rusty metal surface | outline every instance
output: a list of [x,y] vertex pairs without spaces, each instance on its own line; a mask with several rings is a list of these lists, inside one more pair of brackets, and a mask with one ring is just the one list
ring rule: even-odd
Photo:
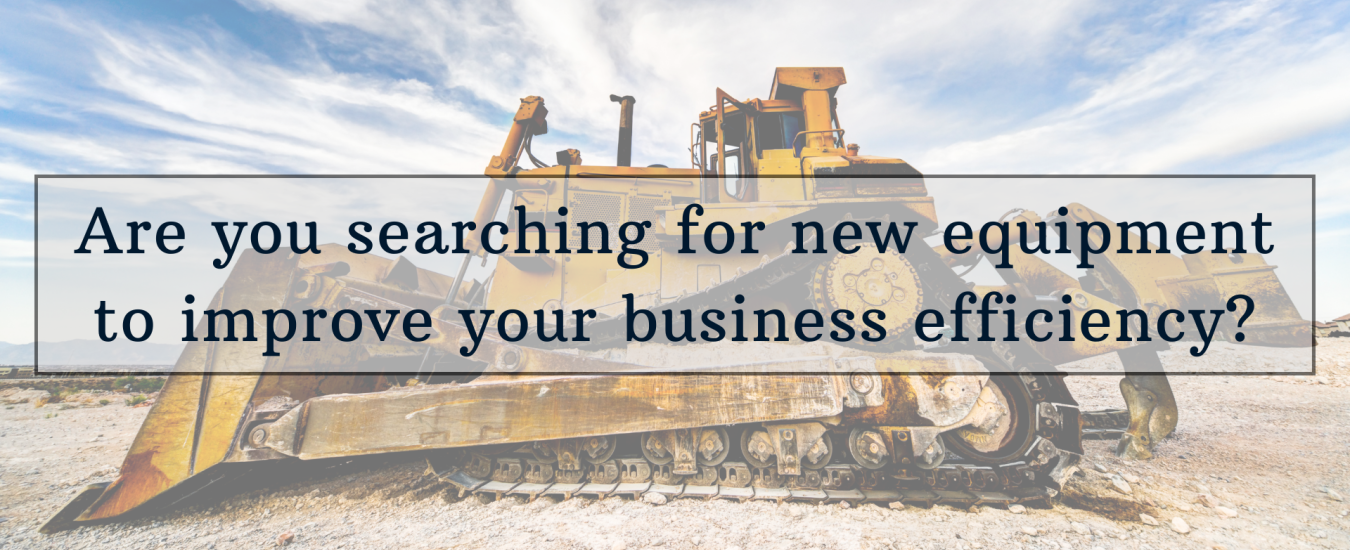
[[283,453],[307,459],[419,449],[517,442],[827,416],[838,414],[843,408],[841,391],[831,376],[683,375],[645,375],[544,378],[391,391],[372,394],[329,396],[313,399],[278,421],[278,425],[298,426],[302,419],[313,430],[274,428],[266,444]]
[[1136,460],[1145,460],[1152,457],[1152,450],[1160,438],[1154,436],[1151,429],[1154,415],[1158,413],[1159,398],[1156,394],[1146,389],[1129,376],[1121,380],[1119,386],[1126,403],[1129,414],[1129,424],[1120,439],[1116,454],[1121,457]]
[[[262,372],[265,362],[262,342],[199,342],[189,343],[132,445],[119,476],[97,501],[80,517],[81,521],[111,518],[122,514],[146,502],[195,474],[223,461],[234,438],[258,379],[258,375],[205,375],[212,372]],[[280,306],[286,300],[296,259],[244,251],[230,277],[212,302],[214,308],[263,310]],[[219,333],[229,320],[217,317]],[[204,317],[196,330],[204,334],[206,322]]]
[[844,413],[845,425],[907,426],[932,426],[951,423],[965,416],[974,404],[980,389],[988,380],[988,370],[976,359],[964,355],[912,352],[898,352],[870,357],[879,376],[885,401],[884,406],[847,409]]
[[1141,460],[1151,458],[1153,449],[1161,439],[1168,436],[1175,430],[1178,420],[1178,410],[1175,398],[1167,378],[1163,373],[1163,368],[1156,354],[1137,348],[1118,352],[1127,373],[1119,385],[1127,406],[1129,423],[1121,437],[1116,454],[1126,458]]
[[118,477],[79,519],[88,521],[114,517],[124,513],[160,494],[191,475],[192,442],[196,432],[196,420],[204,377],[186,369],[194,369],[198,374],[206,363],[207,344],[190,344],[179,359],[179,373],[169,378],[133,442],[123,463]]
[[101,482],[84,486],[79,491],[76,496],[51,518],[40,527],[39,532],[49,534],[77,527],[77,518],[105,492],[110,483],[106,482]]
[[917,411],[920,416],[938,426],[946,426],[954,424],[962,420],[974,409],[986,380],[976,376],[911,375],[906,376],[910,381],[916,397]]

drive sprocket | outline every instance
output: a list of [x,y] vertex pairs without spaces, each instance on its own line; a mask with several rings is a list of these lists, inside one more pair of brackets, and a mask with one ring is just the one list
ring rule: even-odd
[[824,315],[829,316],[836,310],[847,310],[856,314],[849,323],[858,331],[871,330],[865,323],[863,316],[870,310],[880,311],[885,317],[875,316],[871,319],[885,329],[886,337],[878,342],[869,342],[860,337],[847,342],[868,347],[887,346],[904,341],[914,319],[923,310],[923,289],[914,266],[894,248],[881,253],[874,244],[863,244],[854,254],[839,254],[815,267],[811,295],[814,307]]

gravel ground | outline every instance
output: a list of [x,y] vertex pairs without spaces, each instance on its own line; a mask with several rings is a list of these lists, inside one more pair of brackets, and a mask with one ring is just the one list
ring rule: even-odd
[[[276,546],[278,537],[290,532],[292,548],[569,548],[584,549],[687,548],[997,549],[1350,548],[1350,504],[1339,500],[1350,493],[1350,338],[1325,340],[1319,348],[1317,377],[1176,377],[1172,380],[1181,411],[1177,434],[1161,442],[1151,462],[1125,462],[1113,457],[1114,442],[1089,442],[1083,471],[1071,479],[1062,502],[1050,509],[954,508],[940,505],[930,509],[785,503],[676,500],[661,506],[621,499],[526,502],[515,497],[488,503],[458,498],[455,491],[425,474],[425,465],[415,456],[396,457],[378,466],[358,464],[240,487],[224,498],[133,522],[85,528],[49,536],[36,533],[39,526],[86,483],[112,479],[148,408],[128,408],[119,402],[103,407],[61,409],[20,404],[0,409],[0,548],[255,548]],[[1117,377],[1069,377],[1071,389],[1086,408],[1120,406]],[[1137,511],[1146,510],[1160,525],[1142,523]],[[1214,361],[1232,361],[1235,356],[1215,349]],[[1130,489],[1127,496],[1113,486],[1113,481]],[[1183,521],[1189,532],[1180,534],[1176,520]]]

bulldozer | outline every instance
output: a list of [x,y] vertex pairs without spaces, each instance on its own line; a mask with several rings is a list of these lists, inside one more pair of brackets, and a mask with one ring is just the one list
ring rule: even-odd
[[[915,339],[913,321],[920,310],[959,307],[962,294],[1013,296],[1026,303],[1052,303],[1077,313],[1090,308],[1184,309],[1208,297],[1247,292],[1263,307],[1244,328],[1254,345],[1310,345],[1309,327],[1259,253],[1216,259],[1107,252],[1088,276],[1077,278],[1014,248],[1010,268],[997,269],[1005,285],[974,285],[957,272],[981,260],[919,243],[903,252],[862,243],[851,253],[827,250],[803,239],[792,224],[909,223],[923,236],[940,226],[923,174],[901,159],[865,155],[844,140],[836,96],[846,81],[842,67],[777,68],[767,99],[739,100],[721,90],[690,127],[689,168],[631,167],[634,98],[618,96],[620,125],[617,166],[586,165],[575,148],[558,152],[552,166],[533,155],[533,137],[548,133],[544,98],[522,98],[502,148],[485,167],[486,189],[472,220],[478,228],[498,223],[503,244],[533,238],[538,245],[502,251],[485,280],[467,280],[469,265],[495,255],[492,239],[469,235],[462,265],[455,277],[420,269],[407,257],[388,259],[327,244],[320,254],[243,254],[210,305],[216,309],[359,308],[432,311],[428,339],[364,338],[348,345],[290,340],[268,355],[262,342],[189,342],[112,482],[88,485],[41,529],[50,532],[155,513],[234,476],[263,474],[275,464],[421,452],[433,473],[465,494],[575,497],[638,496],[650,492],[676,497],[976,505],[1050,501],[1083,452],[1083,440],[1118,439],[1118,455],[1143,460],[1177,427],[1177,407],[1154,341],[984,341],[966,338]],[[1055,366],[1114,352],[1122,363],[1124,408],[1081,411]],[[638,316],[651,323],[734,308],[755,312],[727,343],[709,344],[676,337],[654,343],[633,343],[629,333]],[[584,338],[548,338],[523,329],[480,335],[459,311],[559,311],[537,318],[559,335],[583,322],[562,313],[593,311]],[[819,343],[786,327],[808,309],[842,332],[882,328],[887,337]],[[652,233],[625,251],[645,258],[639,267],[616,269],[610,243],[622,239],[631,222]],[[1071,203],[1044,219],[1027,210],[1018,221],[1104,221],[1107,232],[1119,231],[1101,213]],[[705,239],[682,239],[692,205],[710,232]],[[835,312],[884,311],[869,321]],[[725,253],[734,241],[761,253]]]

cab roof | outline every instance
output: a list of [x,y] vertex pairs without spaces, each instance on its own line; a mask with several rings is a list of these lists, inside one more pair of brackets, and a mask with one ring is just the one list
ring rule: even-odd
[[769,96],[771,100],[783,99],[799,101],[804,90],[828,90],[830,97],[834,96],[838,87],[846,83],[843,67],[780,67],[776,69]]

